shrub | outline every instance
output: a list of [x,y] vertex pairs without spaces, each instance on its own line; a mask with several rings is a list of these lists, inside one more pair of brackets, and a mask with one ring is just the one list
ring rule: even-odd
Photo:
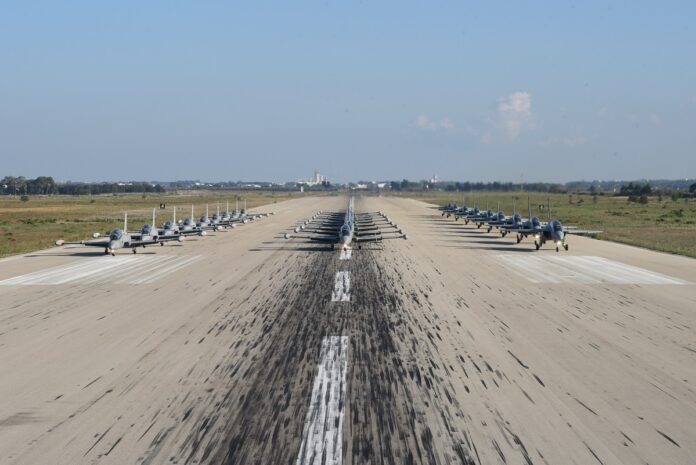
[[20,198],[21,201],[23,202],[27,202],[29,199],[30,198],[26,195],[22,195]]

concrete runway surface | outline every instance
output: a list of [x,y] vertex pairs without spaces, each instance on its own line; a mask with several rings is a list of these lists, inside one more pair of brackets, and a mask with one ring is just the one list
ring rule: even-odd
[[503,238],[444,218],[431,206],[409,199],[356,197],[356,211],[384,211],[409,234],[409,240],[390,240],[346,254],[281,236],[317,210],[343,210],[346,197],[305,198],[272,205],[277,215],[225,232],[110,257],[83,248],[53,249],[0,261],[0,464],[198,464],[696,464],[696,260],[573,236],[569,252],[535,251],[531,240],[513,246],[514,237]]

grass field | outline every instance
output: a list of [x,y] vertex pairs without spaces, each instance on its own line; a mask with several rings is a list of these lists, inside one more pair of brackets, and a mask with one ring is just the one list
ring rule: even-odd
[[[172,218],[173,206],[177,206],[177,218],[183,218],[191,214],[191,204],[195,205],[196,218],[205,212],[205,205],[209,203],[210,215],[216,211],[218,201],[222,212],[226,207],[226,201],[230,202],[230,209],[234,209],[237,198],[241,209],[245,198],[249,210],[261,205],[268,205],[258,211],[272,210],[273,203],[304,194],[297,192],[218,191],[214,192],[198,191],[187,191],[180,193],[154,194],[130,194],[87,196],[31,196],[28,201],[22,202],[19,197],[0,196],[0,257],[51,247],[56,239],[71,241],[89,239],[94,232],[104,233],[116,227],[123,227],[124,211],[128,212],[129,230],[138,230],[144,223],[151,223],[152,208],[157,208],[157,226]],[[167,207],[163,210],[158,209],[161,202]]]
[[[564,225],[574,225],[582,228],[597,229],[604,231],[598,238],[696,258],[696,199],[681,199],[674,201],[669,198],[650,197],[648,204],[629,203],[626,197],[598,196],[594,197],[588,194],[543,194],[529,193],[532,206],[532,214],[538,216],[543,220],[547,220],[547,210],[540,210],[539,205],[546,204],[550,198],[554,218],[561,220]],[[491,209],[495,210],[499,201],[502,210],[507,214],[511,213],[513,195],[516,199],[517,210],[527,217],[527,193],[506,193],[485,193],[466,194],[468,206],[473,206],[474,199],[480,208],[484,208],[487,198]],[[461,206],[463,200],[463,193],[437,192],[406,192],[389,194],[408,197],[439,205],[444,205],[451,200]]]

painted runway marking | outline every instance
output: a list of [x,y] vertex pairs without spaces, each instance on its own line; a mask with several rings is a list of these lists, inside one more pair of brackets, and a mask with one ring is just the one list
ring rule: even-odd
[[137,255],[132,256],[98,257],[80,260],[67,265],[63,265],[7,279],[0,281],[0,285],[56,285],[73,283],[90,284],[110,283],[115,284],[147,284],[152,283],[169,274],[177,271],[200,259],[200,256]]
[[317,374],[314,380],[309,408],[306,416],[301,445],[297,460],[295,465],[340,465],[342,461],[342,433],[345,402],[348,337],[344,336],[323,337]]
[[332,302],[346,302],[350,301],[350,273],[347,271],[338,271],[335,278],[334,288],[332,292]]
[[532,283],[572,283],[595,284],[601,283],[622,284],[656,284],[679,285],[688,284],[687,282],[661,274],[601,257],[589,256],[537,256],[497,255],[499,259],[512,270],[523,276]]
[[348,247],[341,250],[339,259],[342,260],[347,260],[351,259],[352,253],[352,249],[349,247]]

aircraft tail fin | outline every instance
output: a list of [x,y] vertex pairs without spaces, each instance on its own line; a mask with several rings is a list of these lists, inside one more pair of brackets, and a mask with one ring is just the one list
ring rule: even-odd
[[124,212],[124,229],[123,227],[124,233],[127,233],[127,212]]

